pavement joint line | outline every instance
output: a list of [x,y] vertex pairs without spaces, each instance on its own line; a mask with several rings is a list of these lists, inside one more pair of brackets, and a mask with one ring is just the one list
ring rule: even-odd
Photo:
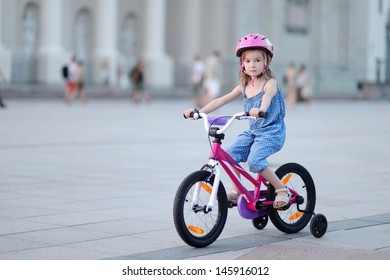
[[[21,234],[39,232],[44,232],[50,230],[54,230],[61,229],[78,227],[87,225],[102,224],[107,223],[107,221],[103,221],[99,222],[94,222],[88,223],[76,224],[65,226],[58,225],[45,223],[44,224],[49,226],[52,225],[53,227],[46,228],[42,229],[26,231],[15,232],[3,234],[0,234],[0,237],[5,236],[11,236],[17,234]],[[119,218],[121,219],[116,219],[108,220],[108,222],[113,222],[118,221],[127,220],[127,218]],[[49,216],[53,216],[51,215],[46,215],[45,217]],[[74,213],[78,213],[76,212],[71,212]],[[39,217],[43,217],[41,216],[36,216]],[[23,218],[18,218],[21,219]]]
[[390,223],[382,223],[378,222],[376,223],[363,226],[351,227],[346,228],[343,230],[352,230],[359,229],[368,228],[373,226],[382,225],[390,224]]
[[376,251],[384,250],[385,249],[390,248],[390,246],[386,246],[382,247],[374,249]]

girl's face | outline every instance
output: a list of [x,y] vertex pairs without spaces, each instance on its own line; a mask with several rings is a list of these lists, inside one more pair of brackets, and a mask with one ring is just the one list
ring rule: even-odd
[[259,76],[262,72],[266,65],[266,63],[265,56],[263,52],[259,50],[251,50],[253,51],[248,51],[244,56],[243,61],[243,65],[245,68],[245,73],[251,77],[255,77]]

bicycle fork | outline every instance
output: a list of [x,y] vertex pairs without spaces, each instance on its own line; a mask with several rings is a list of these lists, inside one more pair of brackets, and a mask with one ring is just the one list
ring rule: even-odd
[[[221,176],[221,170],[218,161],[214,159],[209,159],[209,163],[204,166],[203,166],[202,170],[209,170],[214,177],[215,175],[213,185],[210,196],[209,201],[203,210],[205,214],[211,211],[212,211],[214,205],[216,205],[217,201],[217,197]],[[195,190],[193,197],[192,205],[196,205],[198,200],[200,189],[202,187],[200,182],[198,182],[196,187]]]

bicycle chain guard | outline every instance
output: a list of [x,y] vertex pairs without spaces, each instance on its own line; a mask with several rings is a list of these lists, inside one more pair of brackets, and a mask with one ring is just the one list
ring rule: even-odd
[[[267,214],[266,207],[264,209],[257,211],[253,211],[248,209],[247,206],[247,202],[242,195],[240,195],[237,201],[237,208],[239,213],[243,218],[248,219],[254,219],[259,217],[264,216]],[[250,191],[251,195],[255,194],[254,193],[254,191]]]

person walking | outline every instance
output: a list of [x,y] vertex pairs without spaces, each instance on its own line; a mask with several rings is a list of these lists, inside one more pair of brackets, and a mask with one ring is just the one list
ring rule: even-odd
[[0,68],[0,108],[6,108],[6,106],[3,100],[2,95],[2,84],[6,82],[6,77],[2,71],[1,70]]
[[295,64],[294,62],[290,62],[286,70],[285,77],[286,86],[287,90],[287,97],[286,99],[287,103],[292,110],[295,110],[297,101],[297,97],[296,72]]
[[222,68],[222,64],[220,60],[220,55],[221,55],[219,50],[214,50],[212,55],[207,58],[206,63],[205,73],[204,96],[202,101],[203,105],[208,103],[215,98],[219,96],[221,90]]
[[77,84],[77,69],[78,67],[76,57],[77,56],[73,55],[70,62],[66,65],[66,74],[65,81],[66,85],[65,98],[68,104],[72,103],[75,97],[77,88],[76,82]]
[[129,76],[132,86],[132,101],[135,103],[139,103],[143,100],[148,100],[148,98],[145,93],[144,76],[144,62],[140,59],[135,66],[130,72]]
[[298,100],[304,102],[304,104],[308,107],[310,107],[312,91],[311,90],[309,73],[306,69],[306,65],[305,64],[301,64],[298,70],[297,77],[297,90]]
[[202,103],[202,99],[203,83],[204,79],[205,65],[203,61],[201,59],[200,55],[195,55],[193,59],[193,61],[191,71],[192,96],[196,105],[200,107]]
[[80,97],[80,99],[83,104],[86,104],[86,97],[84,77],[84,64],[81,60],[77,62],[77,66],[75,70],[75,81],[76,87],[74,96],[73,100],[77,98],[78,94]]

